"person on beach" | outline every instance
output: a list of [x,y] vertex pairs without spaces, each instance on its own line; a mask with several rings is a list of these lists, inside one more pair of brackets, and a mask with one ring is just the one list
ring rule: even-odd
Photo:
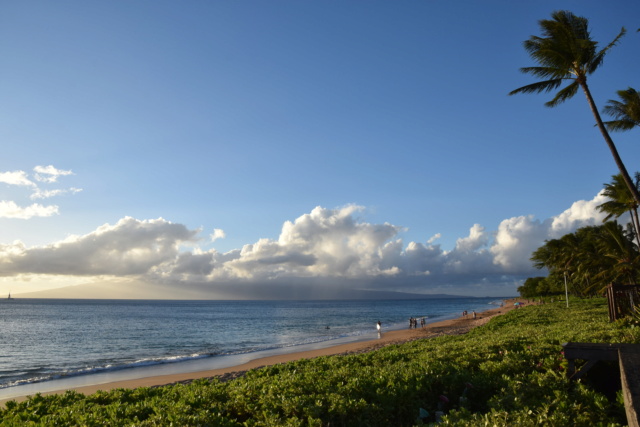
[[379,334],[381,331],[381,321],[378,321],[377,324],[377,330]]
[[474,321],[476,319],[476,315],[477,316],[475,311],[473,311],[472,314]]

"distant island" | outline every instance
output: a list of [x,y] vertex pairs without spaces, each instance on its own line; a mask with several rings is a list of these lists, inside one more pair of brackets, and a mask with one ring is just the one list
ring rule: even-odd
[[[67,299],[120,299],[143,300],[385,300],[418,299],[473,298],[477,297],[490,298],[494,296],[480,296],[437,293],[430,294],[383,290],[367,289],[371,284],[366,282],[337,284],[330,285],[320,281],[308,282],[287,281],[266,283],[261,286],[254,286],[219,284],[214,285],[188,284],[174,285],[127,279],[115,279],[34,292],[17,294],[18,298]],[[501,299],[514,297],[501,295],[494,298]]]

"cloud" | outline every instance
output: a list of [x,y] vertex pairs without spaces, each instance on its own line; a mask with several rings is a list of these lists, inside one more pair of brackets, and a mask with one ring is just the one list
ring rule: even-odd
[[501,266],[505,272],[513,272],[524,271],[532,264],[529,260],[531,254],[547,240],[558,238],[581,227],[600,224],[607,214],[597,211],[597,206],[603,203],[607,199],[600,193],[589,201],[582,200],[573,203],[571,207],[558,215],[543,221],[536,220],[532,215],[516,217],[503,220],[499,225],[494,244],[491,248],[495,264]]
[[441,233],[436,233],[436,234],[427,240],[427,243],[431,244],[435,242],[437,240],[441,238]]
[[350,283],[354,286],[424,292],[460,286],[459,292],[475,287],[490,288],[494,284],[499,287],[510,287],[513,293],[524,277],[538,273],[529,260],[531,253],[548,239],[555,238],[558,232],[570,232],[582,226],[596,224],[602,220],[602,215],[595,208],[603,199],[598,195],[593,200],[576,202],[569,209],[554,217],[540,221],[531,216],[509,218],[500,223],[497,231],[491,233],[479,224],[472,225],[467,236],[458,239],[454,248],[448,252],[435,243],[436,238],[429,239],[427,243],[410,242],[405,245],[400,235],[404,228],[386,223],[373,224],[358,220],[357,215],[365,208],[351,205],[335,209],[318,207],[292,221],[286,221],[277,240],[263,239],[226,254],[211,251],[187,256],[182,255],[174,262],[160,266],[154,272],[163,272],[154,278],[179,281],[190,280],[215,286],[239,279],[246,287],[248,283],[268,285],[292,279],[301,284],[322,281],[326,287],[333,283]]
[[[332,209],[318,207],[292,221],[285,221],[277,239],[262,239],[225,253],[213,249],[205,251],[194,245],[199,241],[199,231],[161,219],[144,221],[128,217],[113,225],[106,224],[85,236],[72,236],[60,242],[41,247],[27,248],[19,242],[0,246],[0,275],[8,276],[20,274],[131,276],[147,282],[180,288],[197,284],[208,290],[224,290],[225,295],[244,297],[255,295],[277,297],[278,289],[285,293],[280,297],[313,293],[318,296],[319,288],[324,289],[323,297],[330,297],[329,290],[378,289],[428,293],[441,292],[490,295],[499,292],[513,293],[524,278],[537,273],[529,260],[531,253],[548,239],[584,226],[601,222],[602,216],[595,208],[603,199],[599,194],[593,200],[576,202],[570,208],[556,216],[540,221],[531,215],[509,218],[502,221],[493,233],[477,223],[470,227],[468,235],[458,239],[454,248],[448,251],[430,239],[425,243],[409,242],[405,245],[400,235],[405,228],[387,223],[377,224],[364,221],[358,216],[365,208],[353,205]],[[223,230],[215,229],[211,239],[224,237]]]
[[37,185],[29,179],[27,174],[23,171],[14,171],[10,172],[0,172],[0,182],[5,183],[10,185],[21,186],[35,187]]
[[224,239],[226,236],[224,230],[215,228],[213,232],[210,237],[211,238],[211,242],[214,242],[219,239]]
[[63,241],[43,247],[26,248],[19,242],[8,245],[0,246],[0,275],[12,275],[26,273],[72,275],[111,275],[116,276],[139,275],[147,273],[152,267],[177,257],[182,243],[195,241],[197,230],[190,230],[180,224],[174,224],[163,219],[141,221],[127,216],[114,225],[105,224],[93,232],[83,236],[71,236]]
[[456,251],[463,252],[471,252],[476,251],[484,247],[488,244],[489,240],[489,236],[485,231],[484,227],[478,224],[474,224],[471,228],[468,237],[458,239],[456,243]]
[[21,207],[12,201],[0,201],[0,218],[23,219],[29,219],[35,217],[47,217],[59,214],[59,207],[54,205],[46,206],[35,204],[25,207]]
[[35,177],[36,180],[41,182],[52,183],[57,182],[57,180],[60,176],[64,176],[73,175],[73,172],[69,170],[60,170],[51,165],[47,166],[36,166],[33,170],[36,172]]
[[[77,188],[59,189],[41,189],[33,180],[46,184],[51,184],[57,182],[58,177],[62,176],[73,175],[72,171],[59,170],[50,165],[48,166],[37,166],[34,168],[35,174],[32,181],[26,171],[0,172],[0,182],[11,185],[21,187],[28,187],[31,192],[30,200],[45,199],[65,194],[75,194],[83,190]],[[59,207],[55,205],[45,206],[38,204],[32,204],[26,207],[19,206],[17,202],[13,200],[2,200],[0,203],[0,218],[21,219],[29,219],[35,217],[47,217],[59,214]]]
[[43,190],[37,189],[31,194],[30,198],[34,200],[37,199],[45,199],[65,194],[75,194],[84,190],[76,188],[71,188],[67,189],[47,190]]
[[606,216],[606,213],[597,211],[597,206],[602,204],[608,200],[602,191],[590,201],[581,200],[573,203],[571,207],[551,220],[551,230],[549,233],[552,238],[558,238],[568,233],[575,231],[575,229],[583,226],[600,224]]
[[543,243],[546,238],[549,237],[551,229],[548,221],[544,222],[537,221],[532,215],[506,219],[501,222],[496,233],[495,242],[490,250],[493,255],[493,262],[497,265],[502,267],[505,271],[512,272],[522,271],[531,266],[530,257],[532,252]]

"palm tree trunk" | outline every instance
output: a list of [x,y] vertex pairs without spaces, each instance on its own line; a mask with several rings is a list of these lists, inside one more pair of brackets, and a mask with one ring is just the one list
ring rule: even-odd
[[579,83],[585,94],[592,112],[596,120],[597,125],[605,140],[612,154],[620,172],[629,190],[638,204],[640,204],[640,194],[635,186],[624,165],[615,145],[608,132],[604,124],[598,111],[589,89],[585,81],[580,81]]
[[636,239],[638,243],[638,248],[640,251],[640,220],[638,216],[638,210],[639,209],[635,208],[631,210],[632,225],[633,223],[636,235]]

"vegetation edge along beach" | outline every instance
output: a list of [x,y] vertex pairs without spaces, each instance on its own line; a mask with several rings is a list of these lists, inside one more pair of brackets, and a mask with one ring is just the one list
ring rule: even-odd
[[[569,308],[561,301],[537,305],[528,305],[491,318],[486,324],[459,335],[443,335],[391,345],[363,353],[315,357],[249,370],[243,376],[227,381],[213,378],[159,387],[122,388],[86,395],[73,391],[45,396],[37,394],[22,402],[8,401],[0,412],[1,425],[201,425],[232,426],[318,425],[425,425],[440,419],[440,425],[627,425],[621,393],[599,388],[597,369],[580,381],[571,381],[565,376],[566,365],[561,344],[567,342],[640,343],[640,330],[634,317],[612,323],[608,321],[606,299],[588,299],[571,299]],[[605,365],[601,369],[616,369]]]

